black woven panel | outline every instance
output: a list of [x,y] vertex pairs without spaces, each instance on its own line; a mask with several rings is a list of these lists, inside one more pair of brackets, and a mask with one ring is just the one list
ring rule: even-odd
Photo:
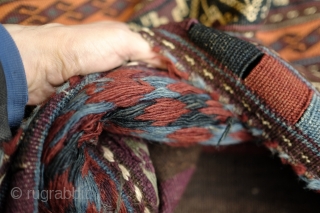
[[7,104],[7,91],[5,77],[1,62],[0,63],[0,141],[10,139],[11,135],[11,132],[8,123]]
[[263,54],[256,46],[250,43],[229,35],[225,33],[219,31],[212,28],[209,28],[201,24],[194,24],[188,32],[191,40],[209,53],[216,59],[230,70],[238,76],[243,79],[248,75],[252,67],[256,65],[260,60]]

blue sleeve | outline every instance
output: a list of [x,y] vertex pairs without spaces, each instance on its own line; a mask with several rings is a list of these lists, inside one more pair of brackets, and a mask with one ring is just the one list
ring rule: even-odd
[[28,100],[28,90],[24,68],[20,54],[16,45],[12,38],[5,28],[0,24],[0,59],[5,76],[7,91],[7,105],[8,119],[10,127],[14,127],[19,126],[23,118],[24,114],[24,110]]

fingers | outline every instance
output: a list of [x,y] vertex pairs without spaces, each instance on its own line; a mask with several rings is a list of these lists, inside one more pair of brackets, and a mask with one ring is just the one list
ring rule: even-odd
[[71,77],[75,75],[85,75],[90,73],[107,71],[115,68],[129,61],[142,61],[157,67],[165,68],[162,62],[147,41],[139,34],[130,30],[127,24],[117,22],[106,21],[89,24],[68,26],[59,24],[49,24],[41,26],[34,26],[6,25],[9,32],[12,36],[19,50],[25,69],[29,93],[29,104],[36,104],[44,100],[53,92],[52,88],[62,84]]
[[159,59],[158,54],[153,51],[152,52],[152,48],[148,42],[139,34],[131,31],[130,34],[131,34],[128,39],[128,50],[126,58],[127,57],[128,57],[130,61],[142,61],[152,65],[156,67],[163,68],[164,66],[163,62]]
[[[97,22],[97,23],[82,25],[72,26],[71,37],[71,42],[67,43],[73,43],[72,47],[67,46],[69,50],[72,49],[71,55],[76,53],[74,60],[80,63],[79,67],[80,69],[77,74],[85,75],[90,73],[110,70],[123,64],[128,61],[142,61],[153,65],[154,66],[158,67],[162,65],[161,61],[156,58],[157,54],[153,52],[151,47],[147,41],[139,34],[130,30],[127,24],[116,22]],[[69,57],[70,53],[68,53]]]

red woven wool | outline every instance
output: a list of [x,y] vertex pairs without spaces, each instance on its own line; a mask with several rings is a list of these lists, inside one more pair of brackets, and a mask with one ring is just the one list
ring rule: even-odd
[[304,112],[310,103],[313,93],[303,82],[274,58],[266,55],[264,55],[260,63],[254,68],[245,80],[245,84],[255,93],[261,97],[270,108],[274,110],[277,114],[283,118],[288,122],[292,124],[296,123]]
[[[189,85],[186,85],[182,82],[177,82],[179,83],[168,85],[168,87],[167,88],[175,92],[177,92],[184,95],[184,94],[193,93],[197,94],[201,94],[203,92],[200,89],[193,87]],[[215,103],[217,103],[216,101]]]
[[[149,67],[140,64],[136,68],[124,67],[95,78],[85,77],[88,81],[84,87],[81,76],[71,79],[70,84],[57,94],[35,114],[10,142],[0,143],[0,163],[0,212],[26,213],[81,212],[91,213],[96,212],[155,212],[169,213],[173,211],[195,167],[185,166],[186,162],[196,162],[191,152],[184,154],[181,148],[174,147],[178,154],[170,156],[170,146],[163,145],[154,149],[149,157],[148,150],[157,144],[138,140],[139,137],[176,146],[188,146],[195,143],[214,144],[219,140],[244,141],[261,136],[266,146],[279,155],[284,163],[291,164],[297,174],[307,181],[307,188],[320,191],[319,151],[320,99],[318,94],[305,85],[303,77],[299,77],[279,63],[280,59],[257,55],[255,50],[242,42],[216,32],[207,32],[200,28],[188,32],[194,22],[182,23],[144,32],[167,65],[171,80],[164,79],[160,82],[142,78],[148,76],[163,76],[158,69],[146,76]],[[301,69],[304,77],[308,79],[320,90],[320,79],[318,75],[320,50],[319,23],[320,1],[300,0],[248,1],[244,0],[179,1],[157,0],[142,2],[129,0],[71,0],[23,1],[1,0],[2,11],[0,18],[5,23],[40,24],[57,21],[66,24],[83,23],[113,17],[119,20],[126,20],[133,11],[133,5],[137,5],[133,26],[157,27],[170,21],[181,21],[187,17],[196,18],[205,25],[229,31],[234,35],[255,41],[259,40],[276,51],[293,65]],[[96,190],[81,205],[78,199],[27,199],[25,195],[29,190],[42,191],[65,189],[79,189]],[[23,194],[22,199],[14,199],[8,194],[16,187],[22,188]],[[251,74],[243,82],[242,73]],[[204,95],[210,96],[212,100],[203,99]],[[188,208],[189,212],[203,212]],[[265,54],[274,55],[268,51],[261,51]],[[161,156],[159,147],[164,148]],[[215,207],[205,211],[215,211]]]
[[190,128],[182,129],[168,135],[168,138],[177,140],[178,141],[184,141],[181,143],[177,143],[173,145],[177,146],[186,146],[192,144],[194,144],[208,140],[213,136],[211,132],[210,134],[210,131],[204,128],[192,127]]
[[162,99],[157,99],[155,104],[146,108],[145,110],[145,114],[139,116],[135,119],[144,120],[150,120],[156,118],[156,122],[153,122],[152,126],[165,126],[172,122],[176,121],[180,116],[189,112],[189,110],[185,108],[186,104],[182,103],[179,101],[173,99],[165,98],[160,98]]

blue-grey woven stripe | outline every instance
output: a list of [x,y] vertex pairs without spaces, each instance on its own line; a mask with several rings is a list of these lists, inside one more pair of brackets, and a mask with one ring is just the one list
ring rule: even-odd
[[320,97],[314,94],[311,102],[309,106],[301,118],[297,125],[302,131],[320,145]]

